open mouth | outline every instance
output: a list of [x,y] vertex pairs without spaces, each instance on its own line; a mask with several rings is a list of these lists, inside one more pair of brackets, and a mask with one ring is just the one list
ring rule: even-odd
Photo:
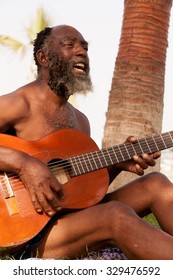
[[75,63],[73,67],[75,71],[75,73],[79,74],[86,75],[87,71],[88,68],[87,68],[86,64],[85,64],[81,62],[77,63]]

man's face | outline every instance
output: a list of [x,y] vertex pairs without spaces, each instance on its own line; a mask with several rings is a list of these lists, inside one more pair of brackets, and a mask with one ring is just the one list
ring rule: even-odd
[[87,42],[83,39],[82,35],[76,30],[69,27],[65,27],[60,30],[55,30],[50,40],[48,49],[49,49],[48,57],[49,59],[49,85],[54,92],[58,95],[64,96],[67,98],[71,95],[77,92],[80,93],[85,93],[92,90],[92,85],[89,74],[89,60],[87,50],[88,52],[88,46]]

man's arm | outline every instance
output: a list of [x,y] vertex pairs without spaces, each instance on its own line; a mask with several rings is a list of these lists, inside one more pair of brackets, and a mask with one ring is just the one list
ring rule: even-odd
[[[60,207],[60,200],[63,195],[61,186],[58,181],[53,174],[49,169],[47,165],[23,152],[5,147],[0,146],[0,171],[12,172],[17,173],[25,187],[28,189],[33,205],[35,209],[39,213],[43,211],[48,215],[52,216]],[[0,97],[0,132],[4,133],[11,127],[15,127],[15,125],[20,118],[26,117],[29,109],[27,102],[23,97],[14,92],[14,93],[6,95]]]
[[47,215],[51,216],[55,214],[60,208],[60,201],[63,196],[63,194],[61,186],[53,174],[47,166],[47,165],[40,161],[27,154],[20,151],[0,146],[0,170],[7,172],[13,172],[17,174],[28,191],[29,193],[34,207],[37,212],[40,213],[44,211]]
[[12,93],[0,96],[0,132],[5,133],[10,127],[14,127],[16,122],[20,119],[27,116],[27,115],[29,111],[29,105],[26,99],[22,96],[16,92],[14,92]]

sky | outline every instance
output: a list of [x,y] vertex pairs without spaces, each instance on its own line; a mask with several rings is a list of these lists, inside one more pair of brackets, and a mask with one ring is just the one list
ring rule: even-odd
[[[78,29],[89,43],[89,52],[91,73],[94,89],[93,93],[89,93],[86,97],[77,97],[76,101],[79,109],[86,114],[89,119],[91,126],[91,135],[100,147],[103,134],[106,115],[108,98],[111,85],[115,62],[118,50],[122,24],[124,0],[88,0],[86,1],[76,0],[0,0],[0,35],[8,35],[27,44],[27,40],[25,28],[28,27],[31,21],[35,17],[37,9],[43,8],[50,20],[51,26],[62,24],[66,24],[71,25]],[[26,55],[23,60],[18,56],[1,46],[0,47],[0,94],[5,94],[12,91],[28,82],[28,75],[31,57]],[[171,90],[172,85],[171,81],[172,75],[171,65],[173,62],[173,21],[171,17],[169,32],[169,45],[167,53],[165,89],[165,97],[163,127],[163,131],[173,130],[173,125],[171,121],[173,117]]]

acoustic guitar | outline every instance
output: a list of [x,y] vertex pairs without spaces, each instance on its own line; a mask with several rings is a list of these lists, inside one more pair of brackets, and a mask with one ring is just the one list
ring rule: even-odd
[[[62,209],[68,211],[86,208],[96,204],[105,196],[109,185],[109,179],[107,167],[114,164],[132,159],[135,154],[140,155],[144,153],[150,154],[154,152],[170,148],[173,146],[173,131],[150,137],[140,139],[135,143],[126,143],[106,148],[99,150],[95,142],[85,134],[80,131],[72,129],[64,129],[55,132],[37,141],[26,141],[18,137],[0,134],[0,145],[22,151],[40,160],[46,164],[54,174],[62,185],[65,196],[61,203]],[[51,218],[44,214],[37,214],[31,202],[29,193],[18,176],[14,173],[0,172],[0,248],[12,248],[23,244],[30,240],[44,228]]]

